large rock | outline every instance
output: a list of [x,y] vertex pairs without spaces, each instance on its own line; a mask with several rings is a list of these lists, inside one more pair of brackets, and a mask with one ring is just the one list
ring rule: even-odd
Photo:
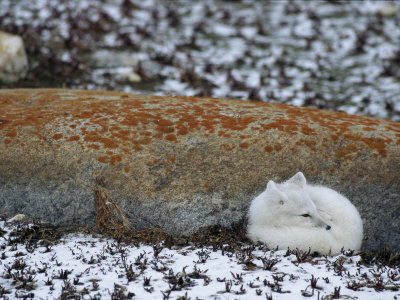
[[150,96],[111,92],[60,90],[0,90],[0,214],[10,216],[19,213],[38,216],[55,223],[81,225],[94,223],[95,211],[93,193],[96,184],[101,184],[117,202],[136,228],[160,226],[171,234],[189,234],[204,226],[214,224],[229,225],[244,218],[251,199],[263,190],[268,180],[283,181],[301,170],[311,182],[327,185],[345,194],[359,210],[364,221],[366,236],[365,249],[381,249],[385,245],[394,250],[400,250],[400,180],[400,124],[386,120],[349,115],[343,112],[334,112],[276,104],[205,98],[189,98]]
[[25,77],[28,69],[28,61],[25,50],[23,41],[21,37],[16,35],[13,35],[0,31],[0,81],[8,83],[12,83],[17,81]]

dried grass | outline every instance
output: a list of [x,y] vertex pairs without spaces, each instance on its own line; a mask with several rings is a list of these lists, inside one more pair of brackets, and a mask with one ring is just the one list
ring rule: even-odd
[[112,199],[104,188],[100,186],[96,186],[94,192],[94,197],[96,208],[96,224],[97,230],[103,234],[110,235],[117,237],[120,235],[124,236],[128,232],[130,231],[130,223],[123,213],[116,201]]
[[170,240],[171,237],[160,228],[151,228],[140,230],[138,230],[131,228],[131,224],[122,211],[118,204],[108,193],[105,188],[104,188],[97,184],[94,191],[94,197],[96,208],[96,229],[102,234],[119,240],[123,240],[128,242],[137,241],[144,243],[156,243],[162,241]]

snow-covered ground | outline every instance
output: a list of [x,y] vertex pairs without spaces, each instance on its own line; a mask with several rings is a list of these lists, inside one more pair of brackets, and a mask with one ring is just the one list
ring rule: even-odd
[[51,227],[26,223],[12,223],[2,220],[0,226],[0,299],[11,299],[21,298],[48,299],[256,299],[300,299],[304,298],[321,299],[400,299],[400,268],[395,266],[390,267],[377,263],[372,265],[363,261],[359,255],[349,252],[333,257],[314,257],[306,253],[283,251],[270,251],[261,245],[243,244],[242,246],[220,245],[197,247],[189,245],[183,247],[173,246],[167,247],[161,243],[150,246],[137,243],[128,244],[104,237],[78,233],[67,234],[58,239],[50,239],[52,231]]
[[1,0],[0,5],[0,30],[23,35],[31,63],[30,78],[11,87],[40,86],[64,86],[73,88],[123,90],[127,92],[190,96],[194,95],[279,102],[305,106],[341,110],[362,115],[370,115],[400,120],[400,1],[170,1],[148,0],[77,0],[61,1]]

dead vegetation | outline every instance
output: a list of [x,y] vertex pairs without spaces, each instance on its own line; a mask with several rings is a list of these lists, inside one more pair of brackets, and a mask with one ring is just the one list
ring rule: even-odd
[[104,187],[97,185],[94,191],[94,199],[96,207],[96,228],[98,232],[106,236],[114,238],[117,240],[122,240],[126,242],[142,242],[146,244],[159,242],[165,240],[169,240],[170,236],[164,232],[161,228],[151,228],[142,230],[138,230],[131,228],[131,224],[122,211],[118,204],[108,193]]
[[99,231],[104,234],[114,236],[119,239],[119,235],[123,235],[130,231],[130,223],[123,213],[116,201],[110,197],[106,190],[102,186],[97,185],[94,191],[94,199],[96,207],[96,226]]

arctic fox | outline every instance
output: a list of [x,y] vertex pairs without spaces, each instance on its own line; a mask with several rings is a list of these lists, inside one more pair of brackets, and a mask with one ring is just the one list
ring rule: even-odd
[[323,255],[335,255],[340,254],[342,248],[356,250],[360,250],[363,234],[363,227],[361,218],[357,210],[349,200],[337,192],[327,187],[307,185],[303,173],[299,172],[284,183],[278,184],[272,181],[268,182],[266,190],[256,197],[251,203],[248,215],[248,236],[251,240],[264,242],[271,248],[285,249],[290,248],[306,251],[310,249]]

